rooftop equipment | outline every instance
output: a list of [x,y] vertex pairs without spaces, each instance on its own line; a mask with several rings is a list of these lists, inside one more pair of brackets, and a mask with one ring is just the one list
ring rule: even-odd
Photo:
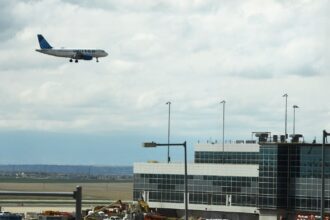
[[299,143],[300,138],[301,138],[303,139],[303,135],[301,134],[292,134],[291,136],[290,134],[291,140],[291,142],[294,143]]
[[271,132],[252,132],[252,137],[254,134],[256,138],[257,137],[258,138],[258,142],[267,142],[268,137],[271,137]]

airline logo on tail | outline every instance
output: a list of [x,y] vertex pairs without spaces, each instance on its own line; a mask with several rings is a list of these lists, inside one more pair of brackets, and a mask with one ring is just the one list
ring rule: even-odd
[[41,34],[39,34],[37,35],[39,43],[41,49],[52,49],[52,45],[51,47],[50,45],[46,40]]
[[74,59],[76,63],[80,60],[92,60],[94,57],[96,60],[96,62],[99,62],[98,58],[101,57],[105,57],[109,54],[103,50],[99,49],[54,49],[41,34],[37,35],[40,48],[41,49],[36,49],[37,52],[43,53],[49,55],[60,57],[69,58],[69,62],[73,62]]

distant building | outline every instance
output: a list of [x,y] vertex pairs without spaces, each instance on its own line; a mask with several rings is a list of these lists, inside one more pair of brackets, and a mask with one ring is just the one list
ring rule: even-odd
[[[199,144],[195,145],[194,163],[188,164],[188,206],[190,215],[206,218],[221,218],[242,220],[263,219],[296,219],[298,215],[308,216],[313,215],[319,215],[321,191],[321,145],[317,144],[274,142],[264,141],[257,143],[240,141],[240,144],[226,144],[223,151],[222,144]],[[142,196],[148,202],[150,207],[156,208],[160,211],[176,211],[179,216],[184,214],[184,164],[170,163],[134,163],[134,201],[138,200]],[[330,145],[326,145],[325,167],[325,213],[330,216]]]

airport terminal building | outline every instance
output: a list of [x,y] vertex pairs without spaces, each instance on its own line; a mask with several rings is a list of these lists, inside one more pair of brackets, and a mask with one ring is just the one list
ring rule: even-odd
[[[195,144],[194,163],[188,163],[188,204],[189,214],[196,217],[241,220],[264,219],[297,219],[297,216],[316,216],[320,214],[321,188],[321,144],[292,142],[292,143],[264,141],[257,143],[251,141],[241,142],[237,144],[225,144],[224,148],[221,143]],[[142,196],[152,208],[156,208],[160,211],[176,212],[180,216],[184,216],[184,164],[172,163],[134,163],[134,179],[133,198],[136,202]],[[325,156],[325,214],[330,216],[330,145],[326,145]]]

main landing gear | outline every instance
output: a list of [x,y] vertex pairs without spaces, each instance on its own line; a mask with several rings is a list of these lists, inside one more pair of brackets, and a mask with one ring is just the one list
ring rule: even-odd
[[[75,59],[75,63],[78,63],[78,61],[79,60]],[[73,62],[73,59],[68,60],[71,62]]]
[[98,57],[96,57],[96,62],[99,62]]

